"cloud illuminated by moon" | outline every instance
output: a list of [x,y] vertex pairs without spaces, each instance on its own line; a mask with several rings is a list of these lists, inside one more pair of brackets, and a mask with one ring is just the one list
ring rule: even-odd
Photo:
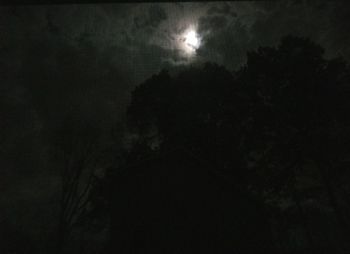
[[181,50],[188,56],[194,56],[196,52],[196,51],[201,45],[201,38],[194,27],[190,27],[187,29],[180,35],[179,42]]

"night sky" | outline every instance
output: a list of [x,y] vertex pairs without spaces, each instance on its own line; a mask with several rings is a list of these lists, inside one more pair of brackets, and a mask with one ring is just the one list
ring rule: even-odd
[[[39,235],[41,231],[50,230],[50,219],[55,213],[56,188],[59,184],[54,171],[46,158],[50,152],[45,145],[44,133],[57,125],[67,108],[76,108],[76,113],[100,122],[121,121],[129,101],[131,91],[143,81],[164,68],[175,70],[209,61],[221,64],[233,71],[244,63],[247,51],[263,46],[276,45],[281,37],[289,34],[308,37],[325,47],[327,57],[341,56],[350,61],[350,7],[348,1],[296,1],[252,2],[154,3],[59,5],[0,6],[0,85],[2,100],[5,106],[1,111],[8,115],[7,122],[2,124],[1,137],[2,146],[1,151],[0,206],[1,214],[0,221],[8,220],[10,224],[19,223],[23,229]],[[34,219],[39,213],[43,214],[40,228]],[[8,219],[16,216],[16,221]]]
[[[246,52],[261,46],[276,45],[281,37],[288,34],[309,37],[326,49],[326,56],[332,57],[341,56],[350,59],[349,40],[350,10],[348,2],[311,1],[257,2],[244,2],[163,3],[153,4],[147,3],[84,5],[35,5],[10,7],[6,6],[1,7],[0,22],[1,38],[0,42],[2,81],[2,86],[18,86],[22,93],[26,92],[33,96],[47,95],[48,92],[66,97],[72,87],[66,80],[73,72],[79,83],[84,79],[99,80],[99,92],[102,100],[111,99],[118,114],[124,110],[131,90],[138,84],[163,68],[174,69],[207,61],[211,61],[224,65],[231,70],[236,69],[245,61]],[[194,48],[186,43],[186,36],[190,30],[194,32],[199,44]]]
[[[79,50],[96,61],[100,61],[101,70],[106,71],[106,67],[119,70],[129,83],[128,87],[138,83],[162,68],[203,61],[214,61],[233,69],[244,63],[246,52],[259,46],[276,44],[281,36],[291,34],[309,37],[326,48],[329,56],[342,55],[349,59],[350,55],[348,46],[349,40],[349,8],[345,0],[333,3],[324,1],[252,2],[243,2],[190,3],[126,4],[31,6],[1,7],[1,64],[7,66],[6,73],[18,76],[19,71],[36,66],[25,66],[26,62],[35,58],[36,64],[47,61],[54,65],[63,47]],[[181,37],[188,28],[193,28],[201,40],[201,44],[194,54],[190,57],[184,53]],[[88,43],[91,48],[84,51],[82,43]],[[102,73],[99,69],[95,73]],[[51,66],[53,71],[55,66]]]

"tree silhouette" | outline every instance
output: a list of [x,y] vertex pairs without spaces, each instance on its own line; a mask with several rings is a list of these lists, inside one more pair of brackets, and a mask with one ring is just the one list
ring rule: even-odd
[[[343,229],[342,234],[347,235],[349,231],[349,222],[340,206],[334,184],[335,178],[339,173],[334,167],[346,158],[346,145],[348,137],[344,131],[348,124],[344,113],[349,109],[348,102],[344,98],[349,81],[348,76],[348,67],[342,59],[334,59],[328,60],[323,57],[323,49],[306,38],[285,37],[277,48],[265,47],[249,53],[247,64],[241,70],[239,76],[240,81],[251,90],[256,102],[254,109],[255,128],[263,138],[257,140],[264,146],[265,152],[257,166],[264,174],[263,178],[271,178],[259,183],[265,183],[265,190],[276,188],[280,191],[282,188],[286,188],[299,208],[301,218],[305,217],[301,203],[313,193],[304,186],[300,186],[301,181],[307,178],[312,179],[315,185],[321,184],[323,190],[327,193],[330,204],[339,222],[339,227]],[[314,165],[317,171],[310,169],[310,164]],[[309,241],[313,241],[309,234]],[[303,218],[305,226],[307,221]]]
[[62,252],[66,246],[72,232],[77,225],[79,225],[89,211],[92,200],[92,193],[98,172],[98,170],[102,170],[105,162],[101,158],[101,153],[103,153],[103,146],[106,144],[101,145],[101,130],[98,123],[79,118],[72,118],[68,116],[57,129],[53,138],[56,160],[56,164],[59,168],[61,183],[60,208],[58,222],[58,236],[57,249],[58,253]]
[[[307,243],[298,251],[326,253],[333,250],[344,251],[349,247],[346,245],[349,219],[346,215],[346,200],[347,184],[340,180],[349,177],[345,169],[348,147],[348,109],[349,73],[347,64],[341,59],[326,59],[322,47],[305,38],[288,36],[283,38],[277,47],[262,47],[247,53],[247,63],[237,71],[229,72],[223,67],[209,62],[200,67],[191,67],[175,75],[164,70],[148,79],[134,90],[128,112],[128,120],[133,134],[138,138],[125,162],[123,174],[117,176],[119,185],[112,209],[115,213],[113,228],[120,228],[113,233],[125,242],[119,250],[125,254],[140,243],[141,235],[153,234],[164,248],[170,243],[160,237],[159,232],[166,229],[147,224],[152,222],[152,211],[156,212],[163,224],[168,225],[167,216],[175,216],[175,221],[182,221],[168,209],[174,201],[172,197],[182,191],[186,191],[186,196],[181,196],[177,202],[188,204],[196,199],[205,201],[200,204],[174,209],[178,211],[201,214],[206,223],[206,239],[222,246],[214,248],[205,247],[205,253],[233,251],[240,253],[293,252],[292,248],[271,242],[271,231],[278,242],[283,237],[288,242],[288,236],[277,233],[288,218],[294,220],[283,227],[289,232],[301,224]],[[306,202],[315,202],[321,207],[330,207],[333,211],[327,218],[337,218],[340,230],[336,231],[340,236],[336,243],[324,241],[314,226],[323,209],[313,209]],[[192,246],[181,251],[203,247],[199,242],[204,241],[199,232],[191,230],[195,220],[186,222],[188,231],[196,235]],[[216,216],[223,216],[224,223],[233,225],[231,229],[221,226],[215,217],[210,217],[202,206],[217,210]],[[143,233],[137,233],[131,229],[140,226],[139,216],[143,216],[146,226],[139,228]],[[170,231],[168,236],[180,240],[185,238]],[[289,209],[283,210],[282,205],[289,200],[293,201]],[[168,186],[161,184],[162,177],[171,179]],[[212,197],[223,194],[228,195],[219,202]],[[215,230],[226,241],[222,241],[212,236]],[[250,238],[250,242],[241,238],[235,230]],[[153,189],[166,193],[161,199]],[[233,224],[238,220],[247,221],[244,225]],[[223,210],[229,211],[232,217],[224,215]],[[152,245],[156,241],[148,238],[147,242]],[[209,179],[214,179],[215,184],[208,183]],[[147,246],[156,252],[157,248]],[[194,190],[201,190],[200,195]],[[141,212],[148,205],[147,211]],[[136,203],[132,205],[125,200]]]

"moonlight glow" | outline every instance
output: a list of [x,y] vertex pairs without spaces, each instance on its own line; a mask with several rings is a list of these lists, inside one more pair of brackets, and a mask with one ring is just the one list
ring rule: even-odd
[[199,46],[199,39],[195,31],[189,31],[185,36],[185,43],[189,46],[195,49],[197,49]]
[[201,40],[195,29],[190,29],[186,30],[181,37],[181,47],[187,55],[192,56],[200,46],[201,42]]

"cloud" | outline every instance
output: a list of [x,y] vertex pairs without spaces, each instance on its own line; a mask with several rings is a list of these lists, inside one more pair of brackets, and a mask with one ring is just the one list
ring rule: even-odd
[[330,3],[326,1],[317,2],[307,1],[289,1],[285,2],[243,2],[221,3],[214,3],[208,7],[207,12],[198,19],[199,27],[199,32],[203,37],[203,42],[202,47],[198,50],[198,54],[203,58],[221,63],[231,68],[236,68],[245,62],[245,55],[248,50],[252,50],[260,46],[276,45],[282,37],[289,34],[308,37],[320,44],[325,48],[328,57],[333,57],[339,55],[345,56],[350,61],[350,49],[348,45],[350,41],[349,28],[349,23],[350,11],[349,4],[344,2],[334,3]]
[[208,8],[207,13],[207,15],[223,15],[228,16],[237,17],[237,13],[236,12],[232,10],[231,6],[229,3],[225,2],[226,3],[218,3]]
[[167,19],[167,15],[165,11],[162,7],[158,5],[153,4],[150,6],[147,5],[140,8],[141,12],[134,14],[133,23],[135,29],[138,30],[145,30],[145,31],[153,33],[153,30],[157,28],[161,23],[162,22]]
[[[283,35],[290,33],[310,37],[325,46],[329,55],[341,54],[349,58],[350,54],[348,45],[350,39],[348,31],[350,22],[345,22],[350,16],[348,4],[344,3],[289,1],[284,3],[271,2],[193,3],[170,4],[172,3],[73,6],[69,8],[65,6],[52,6],[1,8],[2,39],[0,43],[0,49],[2,53],[1,65],[13,79],[21,72],[31,70],[30,64],[24,65],[29,58],[36,59],[32,64],[36,61],[42,61],[45,68],[57,68],[57,58],[65,48],[70,48],[77,57],[71,69],[76,68],[85,57],[89,56],[87,63],[94,67],[89,70],[89,75],[95,75],[95,78],[100,78],[99,73],[105,73],[105,70],[117,71],[127,78],[129,85],[116,85],[127,93],[140,81],[165,66],[184,64],[192,62],[182,56],[178,44],[178,37],[185,29],[194,24],[198,25],[198,32],[203,39],[202,45],[197,52],[197,60],[215,61],[234,69],[244,63],[246,51],[251,50],[261,45],[271,45],[278,42]],[[82,73],[87,70],[79,69],[75,71]],[[99,65],[96,65],[93,59],[98,59]],[[89,48],[83,49],[89,43]]]
[[160,23],[161,22],[167,19],[167,15],[164,10],[163,8],[158,5],[151,5],[153,6],[149,7],[149,25],[153,27],[157,27]]
[[228,22],[228,18],[225,16],[224,15],[220,16],[216,15],[217,16],[204,16],[199,19],[199,27],[198,32],[200,33],[204,33],[208,31],[215,32],[224,28],[225,28]]

